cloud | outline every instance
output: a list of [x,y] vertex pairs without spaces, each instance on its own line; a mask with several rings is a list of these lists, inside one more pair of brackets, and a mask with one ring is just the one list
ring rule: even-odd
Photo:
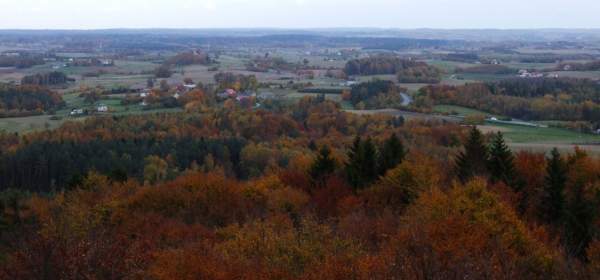
[[207,2],[204,5],[205,8],[210,9],[215,9],[218,7],[211,1]]
[[6,0],[0,0],[0,5],[3,5],[8,3],[8,1]]
[[73,9],[73,12],[76,13],[81,13],[82,12],[82,8],[81,7],[77,7]]
[[299,4],[305,4],[306,2],[306,0],[298,0],[294,3]]

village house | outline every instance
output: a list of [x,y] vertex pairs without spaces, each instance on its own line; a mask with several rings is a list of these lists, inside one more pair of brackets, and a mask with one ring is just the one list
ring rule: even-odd
[[239,94],[238,94],[236,99],[239,100],[240,100],[252,97],[256,97],[256,93],[252,90],[247,90],[243,92]]
[[108,110],[108,106],[102,103],[98,105],[97,111],[100,112],[107,112]]
[[73,109],[70,114],[72,115],[79,114],[83,114],[83,110],[79,109]]
[[275,98],[275,94],[272,92],[262,92],[256,96],[260,99],[273,99]]
[[151,91],[150,89],[141,89],[140,91],[140,95],[141,97],[145,97],[148,96]]

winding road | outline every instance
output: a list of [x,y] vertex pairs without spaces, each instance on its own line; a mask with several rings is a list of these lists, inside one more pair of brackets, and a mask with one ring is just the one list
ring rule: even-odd
[[409,106],[407,105],[413,101],[408,94],[402,92],[400,93],[403,99],[402,106]]

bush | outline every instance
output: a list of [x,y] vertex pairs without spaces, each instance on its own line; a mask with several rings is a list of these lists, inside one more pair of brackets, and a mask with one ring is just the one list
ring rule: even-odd
[[62,120],[63,118],[62,116],[54,115],[49,118],[51,120]]

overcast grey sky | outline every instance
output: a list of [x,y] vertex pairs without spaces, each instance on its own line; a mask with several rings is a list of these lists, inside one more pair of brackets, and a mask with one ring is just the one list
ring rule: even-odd
[[201,0],[197,1],[183,0],[107,0],[101,1],[75,0],[0,0],[0,29],[95,29],[118,28],[245,28],[260,27],[283,28],[348,27],[414,28],[476,29],[481,28],[518,29],[527,28],[600,28],[600,3],[596,0],[394,0]]

